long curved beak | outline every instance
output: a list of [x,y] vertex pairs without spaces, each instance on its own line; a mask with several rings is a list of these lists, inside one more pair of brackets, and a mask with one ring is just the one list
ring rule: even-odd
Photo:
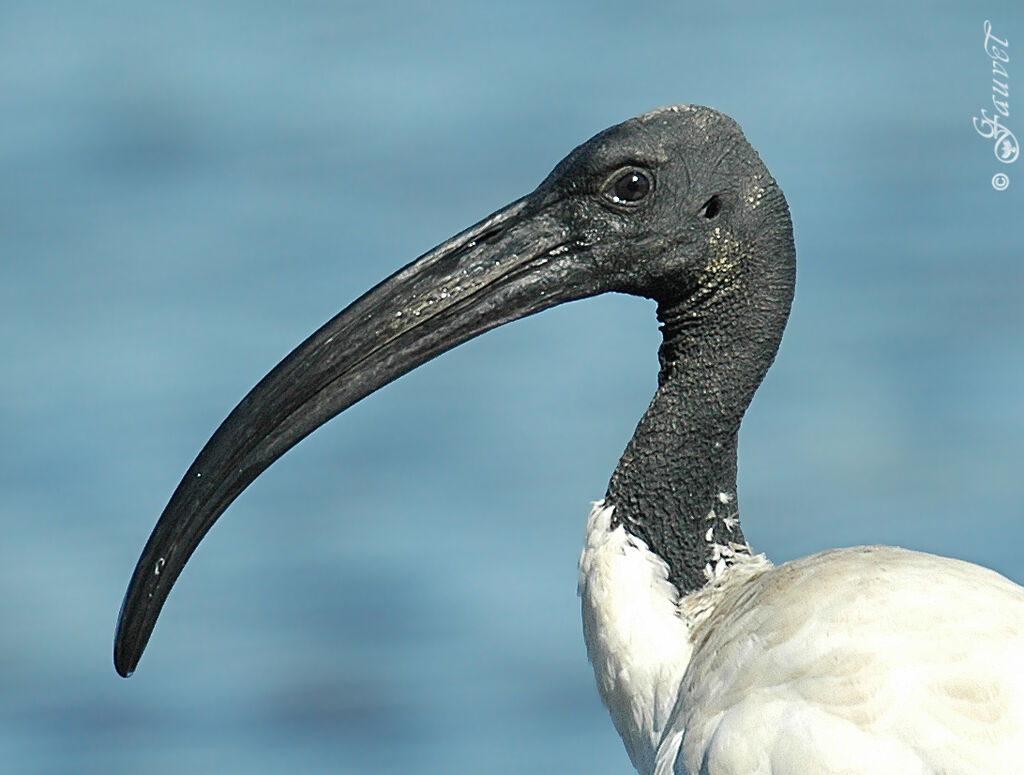
[[578,260],[587,249],[571,239],[567,228],[555,214],[557,204],[539,190],[497,212],[419,258],[362,296],[303,342],[254,387],[225,420],[199,454],[172,495],[140,557],[121,608],[114,648],[115,668],[124,677],[135,669],[171,588],[198,544],[225,509],[261,472],[312,431],[354,403],[426,361],[487,330],[569,300],[595,294],[587,261]]

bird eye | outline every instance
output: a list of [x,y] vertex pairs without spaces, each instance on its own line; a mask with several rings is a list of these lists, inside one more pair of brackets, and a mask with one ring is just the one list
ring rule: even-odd
[[636,169],[629,169],[615,178],[606,186],[605,193],[612,201],[621,204],[633,204],[638,202],[648,195],[652,188],[652,181],[648,174],[642,170]]

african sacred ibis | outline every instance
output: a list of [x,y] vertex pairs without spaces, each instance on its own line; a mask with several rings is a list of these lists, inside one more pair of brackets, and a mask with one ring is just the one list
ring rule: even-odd
[[791,224],[785,197],[734,121],[708,107],[681,106],[654,111],[606,130],[572,152],[536,190],[422,256],[358,299],[285,358],[232,411],[185,474],[142,553],[124,601],[115,646],[115,667],[125,676],[135,668],[171,587],[202,537],[237,495],[286,450],[343,409],[436,355],[489,329],[561,303],[611,291],[653,298],[662,327],[659,387],[613,474],[605,498],[591,510],[579,574],[585,639],[600,691],[637,771],[662,775],[1018,775],[1024,771],[1024,590],[992,571],[959,561],[888,547],[837,549],[775,567],[747,546],[738,522],[736,457],[739,423],[778,348],[793,296],[795,263]]

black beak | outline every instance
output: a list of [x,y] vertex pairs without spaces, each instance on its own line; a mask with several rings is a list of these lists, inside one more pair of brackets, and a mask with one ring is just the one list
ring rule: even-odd
[[598,293],[584,246],[570,238],[565,222],[557,217],[559,201],[538,190],[432,250],[369,291],[308,338],[256,385],[219,427],[188,470],[169,501],[139,559],[121,609],[114,648],[115,669],[124,677],[135,669],[173,584],[200,541],[229,504],[265,469],[308,434],[352,404],[428,360],[481,333],[565,301]]

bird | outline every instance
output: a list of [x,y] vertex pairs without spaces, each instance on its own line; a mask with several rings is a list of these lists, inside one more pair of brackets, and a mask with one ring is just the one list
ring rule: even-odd
[[346,408],[435,356],[489,330],[559,304],[611,292],[654,299],[662,336],[657,389],[612,475],[605,494],[590,509],[578,573],[584,639],[599,691],[635,769],[645,775],[1013,775],[1024,771],[1024,589],[994,571],[959,560],[888,546],[836,548],[776,566],[748,545],[739,522],[736,445],[742,418],[777,353],[794,297],[796,269],[793,230],[787,199],[736,121],[708,106],[678,105],[645,113],[601,132],[569,153],[535,190],[439,245],[375,286],[312,334],[263,378],[216,429],[173,493],[136,565],[120,613],[114,648],[115,668],[124,677],[134,672],[173,584],[210,526],[254,479],[301,439]]

